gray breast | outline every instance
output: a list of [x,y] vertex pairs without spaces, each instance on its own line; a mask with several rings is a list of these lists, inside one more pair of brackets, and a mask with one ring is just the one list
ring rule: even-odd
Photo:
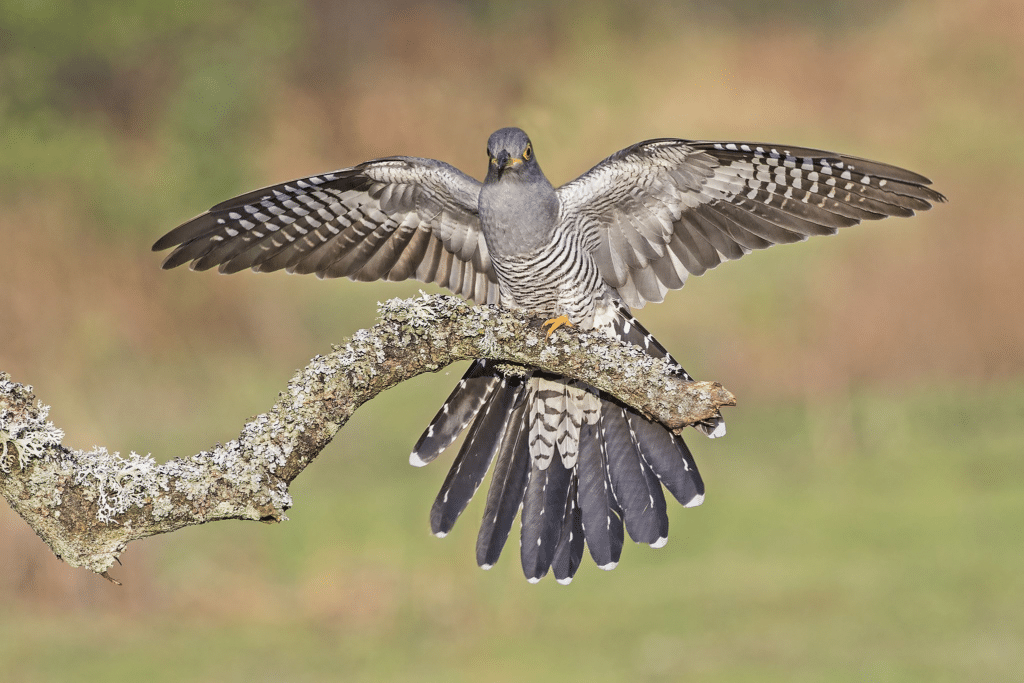
[[492,257],[504,257],[535,252],[549,242],[558,219],[558,198],[551,185],[544,178],[542,182],[524,182],[517,179],[504,179],[497,182],[485,183],[480,192],[479,205],[481,228]]

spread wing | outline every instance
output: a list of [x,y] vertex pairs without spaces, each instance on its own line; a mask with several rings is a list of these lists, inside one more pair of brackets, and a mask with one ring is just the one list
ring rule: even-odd
[[616,153],[580,177],[558,189],[562,219],[585,233],[604,280],[616,289],[625,302],[634,308],[663,300],[667,290],[682,287],[688,274],[699,275],[725,260],[736,259],[753,250],[803,240],[812,235],[833,234],[840,228],[888,216],[910,216],[946,199],[930,187],[928,178],[890,165],[819,150],[754,143],[728,143],[663,139],[641,142]]
[[192,269],[205,270],[218,265],[221,272],[232,273],[248,268],[258,271],[285,270],[296,273],[315,273],[322,278],[346,276],[356,281],[413,279],[438,284],[479,303],[497,303],[498,285],[480,228],[477,206],[480,183],[449,165],[434,160],[406,157],[394,157],[371,161],[349,168],[256,190],[224,202],[166,234],[154,244],[154,251],[175,247],[162,265],[169,269],[190,261]]

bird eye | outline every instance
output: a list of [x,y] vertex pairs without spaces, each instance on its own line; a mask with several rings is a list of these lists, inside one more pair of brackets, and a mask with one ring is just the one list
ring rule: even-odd
[[532,145],[528,143],[524,151],[523,156],[523,160],[529,160],[532,155]]

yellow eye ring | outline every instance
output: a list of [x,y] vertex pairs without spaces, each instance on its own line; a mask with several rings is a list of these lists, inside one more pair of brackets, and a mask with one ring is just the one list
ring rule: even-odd
[[523,159],[528,160],[532,157],[532,145],[528,143],[523,153]]

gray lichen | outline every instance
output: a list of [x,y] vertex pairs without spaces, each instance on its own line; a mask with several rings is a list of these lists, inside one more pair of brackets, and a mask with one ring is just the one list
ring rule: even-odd
[[142,508],[162,491],[168,491],[168,477],[161,472],[152,457],[131,452],[128,458],[124,458],[118,453],[109,453],[105,447],[96,447],[90,451],[66,451],[65,465],[74,472],[74,483],[80,486],[86,500],[95,501],[97,506],[97,519],[104,524],[117,523],[120,517],[131,508]]
[[[39,402],[36,410],[18,415],[9,409],[0,409],[0,471],[10,474],[14,457],[18,459],[18,469],[24,469],[31,459],[43,458],[50,449],[60,445],[64,437],[64,432],[47,419],[50,407]],[[9,376],[0,374],[0,395],[17,391],[21,387],[8,379]],[[33,388],[29,386],[24,389],[30,394]]]

